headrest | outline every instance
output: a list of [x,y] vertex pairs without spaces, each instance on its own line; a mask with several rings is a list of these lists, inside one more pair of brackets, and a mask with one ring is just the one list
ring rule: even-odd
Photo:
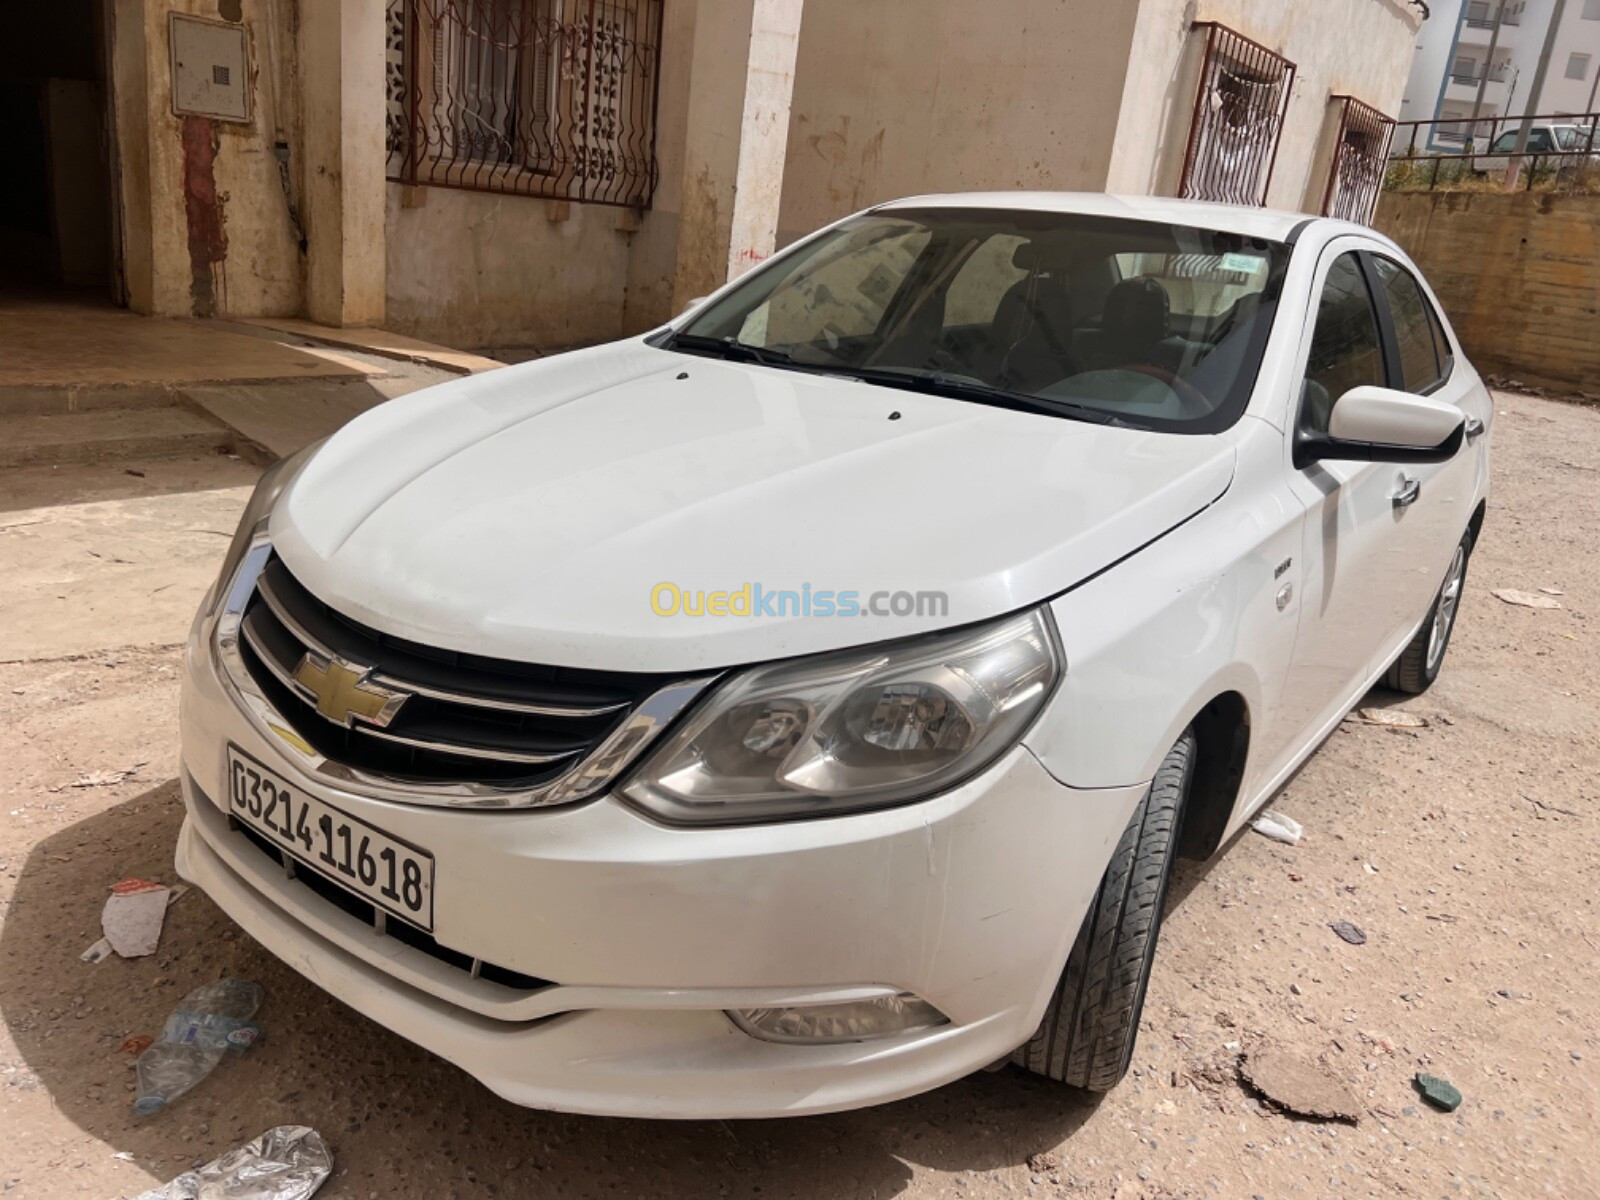
[[1066,269],[1066,247],[1037,240],[1030,240],[1019,243],[1012,255],[1012,266],[1030,272],[1049,273]]
[[1105,334],[1128,342],[1145,343],[1157,342],[1168,336],[1170,320],[1170,298],[1165,288],[1156,279],[1141,277],[1118,282],[1111,290],[1105,302],[1101,326]]

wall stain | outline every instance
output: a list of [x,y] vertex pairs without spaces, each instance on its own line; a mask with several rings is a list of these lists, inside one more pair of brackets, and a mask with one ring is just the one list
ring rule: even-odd
[[191,302],[194,315],[207,318],[216,314],[220,294],[222,307],[226,309],[226,282],[225,265],[228,245],[225,227],[224,198],[217,192],[214,167],[220,140],[215,124],[210,118],[189,115],[182,118],[180,135],[183,149],[183,189],[187,227],[187,243],[191,266]]

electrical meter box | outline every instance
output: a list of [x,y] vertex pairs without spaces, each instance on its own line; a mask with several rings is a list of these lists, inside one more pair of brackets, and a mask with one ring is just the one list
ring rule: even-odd
[[245,27],[241,25],[202,19],[178,13],[169,14],[169,38],[172,62],[172,104],[175,115],[198,115],[231,122],[249,122],[251,93]]

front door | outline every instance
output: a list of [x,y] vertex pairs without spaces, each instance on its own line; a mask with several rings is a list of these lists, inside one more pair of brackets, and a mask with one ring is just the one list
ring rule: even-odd
[[[1328,459],[1300,469],[1286,462],[1291,488],[1306,507],[1299,576],[1302,591],[1295,647],[1284,691],[1284,728],[1321,730],[1337,721],[1377,668],[1375,662],[1402,624],[1419,619],[1414,541],[1404,529],[1421,519],[1434,498],[1425,486],[1414,504],[1405,501],[1423,467]],[[1334,402],[1347,391],[1360,385],[1391,386],[1383,320],[1359,239],[1347,238],[1332,242],[1319,263],[1314,326],[1306,346],[1298,421],[1315,431],[1326,432]]]

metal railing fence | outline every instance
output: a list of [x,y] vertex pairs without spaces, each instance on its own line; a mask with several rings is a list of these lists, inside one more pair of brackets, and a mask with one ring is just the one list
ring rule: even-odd
[[1513,158],[1516,136],[1525,120],[1532,123],[1531,135],[1520,162],[1516,186],[1537,190],[1600,192],[1600,113],[1488,116],[1473,120],[1467,117],[1398,122],[1388,156],[1384,189],[1394,191],[1437,190],[1497,190],[1503,187]]

